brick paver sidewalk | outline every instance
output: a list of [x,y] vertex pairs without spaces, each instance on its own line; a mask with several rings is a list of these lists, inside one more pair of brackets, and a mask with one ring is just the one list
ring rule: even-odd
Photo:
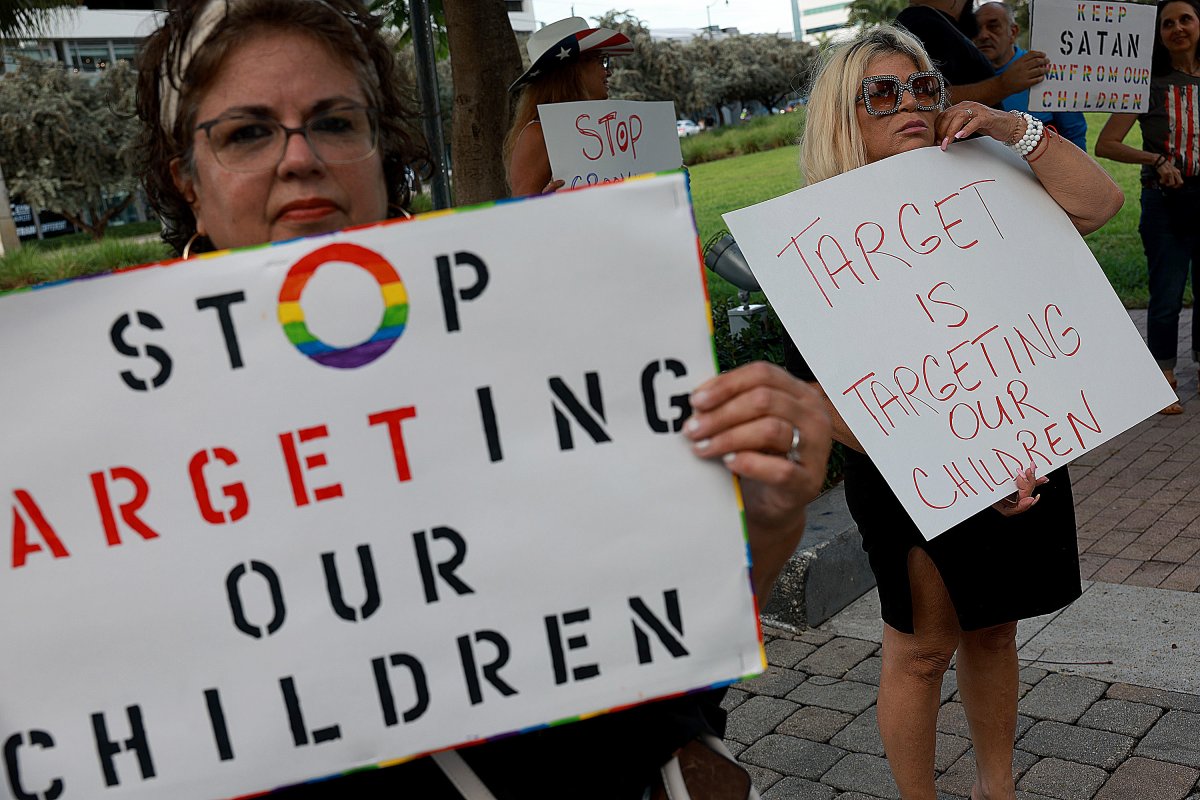
[[[1175,416],[1157,415],[1081,457],[1071,467],[1075,497],[1083,578],[1110,583],[1155,587],[1193,592],[1200,590],[1200,399],[1197,395],[1196,365],[1190,359],[1191,342],[1181,341],[1181,360],[1176,371],[1184,414]],[[1130,311],[1135,324],[1144,335],[1146,311]],[[1184,309],[1180,325],[1181,331],[1190,331],[1192,310]]]
[[[764,800],[865,800],[900,797],[886,763],[875,716],[880,663],[878,643],[814,630],[797,633],[767,629],[766,650],[770,664],[767,674],[729,690],[725,705],[729,712],[727,744],[752,774]],[[1055,672],[1026,664],[1021,671],[1021,696],[1014,767],[1020,800],[1200,800],[1200,696]],[[1200,407],[1195,369],[1187,341],[1177,372],[1184,415],[1154,417],[1072,463],[1083,578],[1100,582],[1187,592],[1200,591]],[[974,781],[974,761],[953,669],[943,685],[936,758],[939,800],[965,800]],[[1132,311],[1130,316],[1144,333],[1145,311]],[[1186,309],[1180,330],[1188,331],[1192,312]],[[1131,625],[1130,619],[1100,622]]]
[[[874,715],[880,665],[878,644],[812,630],[796,634],[768,629],[766,647],[771,666],[766,674],[729,690],[725,705],[729,712],[726,743],[752,775],[765,800],[865,800],[900,797],[887,766]],[[1200,800],[1200,696],[1059,674],[1027,665],[1022,669],[1015,765],[1020,800]],[[943,684],[936,761],[939,800],[967,799],[974,779],[974,761],[953,669]]]

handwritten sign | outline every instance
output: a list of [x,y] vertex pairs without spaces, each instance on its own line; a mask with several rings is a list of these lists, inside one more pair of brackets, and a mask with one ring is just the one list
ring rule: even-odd
[[927,539],[1014,491],[1014,474],[1033,461],[1041,475],[1098,446],[1173,401],[1174,396],[1085,243],[1023,162],[1002,145],[988,140],[957,143],[946,152],[930,147],[889,158],[725,217],[760,283],[824,389]]
[[1152,49],[1155,35],[1155,6],[1132,3],[1106,2],[1065,2],[1061,0],[1037,0],[1031,7],[1031,49],[1045,51],[1050,62],[1044,80],[1029,90],[1029,105],[1031,111],[1100,111],[1126,113],[1142,113],[1147,109]]
[[[0,297],[0,369],[6,385],[0,421],[0,496],[7,528],[0,540],[0,602],[6,610],[0,667],[7,689],[0,695],[1,797],[215,798],[237,796],[723,682],[763,669],[738,498],[728,471],[694,457],[680,435],[691,389],[714,372],[707,304],[684,177],[674,175],[354,230]],[[613,230],[619,208],[622,234],[581,248],[599,230]],[[540,230],[536,246],[512,231]]]
[[670,102],[643,102],[606,100],[538,105],[539,114],[554,178],[563,179],[569,188],[620,181],[635,175],[678,169],[683,162],[676,128],[674,104]]

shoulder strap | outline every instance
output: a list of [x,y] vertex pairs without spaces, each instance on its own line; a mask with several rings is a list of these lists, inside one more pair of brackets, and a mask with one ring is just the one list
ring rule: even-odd
[[449,750],[436,753],[431,757],[434,762],[442,771],[459,792],[465,800],[497,800],[493,794],[457,751]]

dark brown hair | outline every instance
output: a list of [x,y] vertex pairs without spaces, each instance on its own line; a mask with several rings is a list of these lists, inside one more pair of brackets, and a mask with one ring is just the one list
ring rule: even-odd
[[[1155,27],[1155,34],[1153,40],[1151,74],[1156,77],[1170,74],[1174,69],[1170,54],[1162,41],[1161,28],[1162,17],[1165,7],[1175,2],[1180,2],[1190,5],[1194,13],[1200,18],[1200,0],[1161,0],[1157,4]],[[1200,43],[1199,41],[1193,55],[1200,54]]]
[[[357,74],[370,105],[378,111],[379,145],[390,210],[396,213],[408,206],[416,174],[427,174],[431,165],[422,139],[413,126],[416,117],[409,91],[399,78],[392,48],[380,32],[382,22],[371,14],[360,0],[215,0],[227,4],[226,12],[180,75],[179,64],[194,26],[210,0],[173,0],[162,26],[145,41],[138,57],[137,111],[143,125],[139,141],[142,180],[150,202],[163,222],[163,239],[179,253],[196,231],[196,220],[188,203],[175,186],[169,165],[179,158],[184,172],[191,169],[196,109],[201,97],[215,78],[226,55],[235,46],[266,30],[300,32],[322,42]],[[179,92],[175,118],[168,130],[161,118],[163,75]]]

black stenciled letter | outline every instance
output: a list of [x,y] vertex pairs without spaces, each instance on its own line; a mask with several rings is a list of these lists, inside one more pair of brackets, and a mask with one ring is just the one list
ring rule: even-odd
[[458,290],[456,300],[450,257],[446,255],[437,256],[437,266],[448,334],[460,330],[457,300],[470,301],[480,296],[488,284],[489,272],[484,260],[469,252],[463,251],[454,254],[454,266],[468,266],[474,270],[475,280],[471,285]]
[[136,752],[143,781],[155,777],[155,771],[143,723],[141,710],[138,705],[130,705],[126,709],[132,735],[122,743],[113,742],[108,735],[104,714],[99,712],[92,714],[92,721],[97,748],[106,784],[111,787],[119,784],[114,757],[123,750]]
[[[559,615],[549,615],[544,618],[548,642],[551,651],[552,663],[556,685],[568,682],[568,675],[564,649],[571,650],[587,647],[587,637],[583,633],[563,640],[561,626],[583,622],[590,620],[590,610],[585,608],[563,613],[560,620]],[[573,668],[570,675],[576,682],[600,675],[599,666],[594,663]]]
[[232,760],[234,756],[227,724],[218,689],[211,688],[204,691],[204,695],[216,746],[220,760],[225,761]]
[[558,401],[552,403],[561,451],[571,450],[574,446],[570,423],[567,416],[568,412],[596,443],[609,442],[611,438],[601,425],[606,422],[603,405],[603,401],[598,372],[586,372],[585,378],[589,404],[594,412],[595,416],[583,406],[565,382],[559,377],[549,377],[549,386]]
[[[166,351],[156,345],[146,344],[144,354],[158,363],[159,371],[151,380],[150,384],[139,378],[131,371],[127,370],[120,373],[122,380],[134,391],[149,391],[151,387],[159,388],[169,380],[172,369],[172,361]],[[130,357],[141,357],[142,351],[137,347],[129,344],[124,338],[125,332],[131,323],[130,314],[123,314],[114,323],[110,331],[110,337],[113,345],[120,354]],[[163,326],[158,318],[146,311],[136,311],[139,324],[150,330],[162,330]]]
[[641,383],[647,423],[652,431],[662,434],[680,431],[684,423],[691,413],[691,408],[688,394],[678,394],[670,396],[670,406],[679,410],[670,425],[659,416],[657,397],[654,386],[657,375],[665,368],[678,378],[687,375],[687,370],[682,363],[674,359],[649,363],[641,374]]
[[509,661],[510,649],[507,641],[499,632],[484,630],[475,632],[474,637],[476,643],[487,641],[495,647],[497,655],[489,664],[477,665],[470,636],[466,635],[456,638],[461,658],[471,704],[476,705],[483,702],[482,688],[480,678],[484,678],[504,696],[516,695],[518,691],[505,682],[497,673]]
[[244,366],[230,310],[231,304],[245,301],[245,294],[241,291],[196,299],[196,306],[199,311],[209,308],[216,309],[229,358],[231,369],[238,369]]
[[[264,630],[251,624],[246,617],[240,591],[240,581],[248,571],[245,564],[239,564],[232,569],[227,577],[226,587],[235,626],[244,633],[254,638],[263,638]],[[249,563],[249,570],[261,574],[267,582],[274,608],[273,615],[265,630],[266,635],[274,634],[281,628],[286,616],[286,609],[278,576],[274,569],[264,562],[254,560]]]
[[[20,763],[18,757],[18,749],[25,745],[22,734],[16,733],[9,737],[4,746],[4,754],[9,786],[15,800],[55,800],[62,795],[64,787],[63,781],[59,778],[54,778],[46,789],[40,794],[27,791],[24,787],[20,775]],[[29,745],[43,749],[54,748],[54,742],[49,733],[41,730],[28,731]]]
[[[635,616],[631,621],[633,628],[639,664],[650,663],[653,659],[650,646],[650,639],[638,621],[640,619],[667,649],[671,656],[678,658],[690,654],[681,642],[648,607],[641,597],[632,597],[627,601]],[[667,619],[674,631],[682,638],[683,632],[682,619],[677,589],[672,589],[663,592]]]
[[503,460],[503,454],[500,441],[496,414],[492,398],[491,386],[484,386],[477,389],[477,397],[480,409],[482,427],[487,441],[490,461],[497,462]]
[[[464,538],[456,531],[448,527],[440,526],[432,528],[432,540],[448,540],[455,550],[449,559],[436,563],[437,574],[459,595],[471,594],[475,591],[455,574],[455,570],[464,562],[467,552],[467,544]],[[427,604],[437,602],[439,598],[433,564],[425,531],[416,531],[413,536]]]
[[[400,653],[390,655],[386,660],[383,656],[371,660],[385,726],[390,727],[397,725],[401,719],[407,723],[419,718],[428,708],[430,699],[425,671],[420,661],[412,655]],[[412,706],[398,716],[395,700],[388,674],[388,662],[393,667],[407,667],[412,677],[416,699]]]
[[369,545],[364,544],[356,547],[366,592],[365,601],[359,609],[353,609],[345,603],[335,559],[335,554],[331,552],[323,553],[321,557],[326,578],[327,589],[332,607],[340,618],[353,622],[365,620],[377,611],[380,605],[379,585]]
[[[280,685],[288,715],[289,722],[295,747],[308,746],[310,734],[304,720],[293,676],[287,676],[280,679]],[[312,743],[318,744],[329,741],[340,739],[340,725],[334,724],[311,732]]]

